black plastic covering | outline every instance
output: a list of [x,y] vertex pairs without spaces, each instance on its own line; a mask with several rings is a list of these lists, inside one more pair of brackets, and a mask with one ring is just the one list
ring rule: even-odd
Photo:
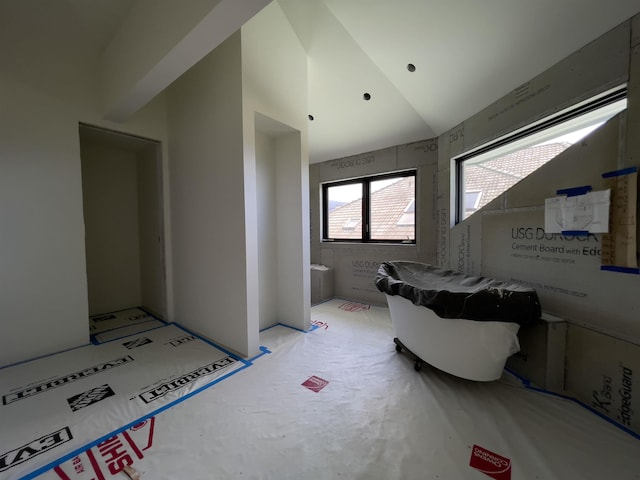
[[512,283],[505,282],[485,277],[471,276],[421,263],[405,261],[383,262],[378,269],[375,282],[378,290],[390,295],[399,295],[409,300],[414,304],[426,307],[432,310],[441,318],[461,318],[482,321],[499,321],[512,322],[524,325],[532,323],[541,317],[541,307],[535,289]]

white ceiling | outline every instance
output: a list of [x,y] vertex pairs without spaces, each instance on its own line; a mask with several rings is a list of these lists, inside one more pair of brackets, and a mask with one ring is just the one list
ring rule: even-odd
[[[278,2],[308,54],[309,86],[309,113],[315,119],[309,123],[309,150],[312,163],[434,137],[455,126],[575,51],[640,11],[640,0],[273,0]],[[155,0],[0,0],[0,40],[13,46],[0,56],[2,63],[19,69],[26,55],[50,62],[55,43],[69,51],[74,46],[100,52],[113,36],[135,2],[145,1],[152,7]],[[213,0],[183,0],[186,9],[191,1],[200,3]],[[407,63],[415,64],[415,73],[407,70]],[[362,99],[365,91],[371,95],[369,102]]]
[[[278,0],[309,56],[309,113],[315,117],[309,126],[310,161],[315,162],[437,136],[455,126],[559,61],[640,11],[640,0]],[[417,68],[412,74],[407,69],[408,62]],[[365,92],[371,93],[371,101],[362,99]]]

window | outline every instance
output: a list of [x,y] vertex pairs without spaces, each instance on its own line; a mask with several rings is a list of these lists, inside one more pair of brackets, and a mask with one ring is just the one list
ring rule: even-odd
[[597,128],[607,120],[626,108],[626,86],[605,93],[495,141],[456,158],[456,223],[460,222],[496,198],[511,187]]
[[383,242],[390,243],[415,243],[416,238],[415,231],[416,205],[415,197],[416,171],[403,172],[355,179],[322,185],[323,201],[323,241]]

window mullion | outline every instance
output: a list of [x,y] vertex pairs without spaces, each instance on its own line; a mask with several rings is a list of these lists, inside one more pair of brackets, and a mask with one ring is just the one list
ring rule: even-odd
[[370,241],[370,181],[368,180],[363,181],[362,208],[362,237],[364,241]]

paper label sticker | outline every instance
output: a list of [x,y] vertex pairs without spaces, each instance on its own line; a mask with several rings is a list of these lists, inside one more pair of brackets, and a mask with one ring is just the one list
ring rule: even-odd
[[491,477],[497,480],[511,480],[511,460],[497,454],[477,445],[473,445],[470,461],[470,466]]
[[316,376],[312,376],[301,384],[303,386],[317,393],[325,387],[329,383],[328,381]]

